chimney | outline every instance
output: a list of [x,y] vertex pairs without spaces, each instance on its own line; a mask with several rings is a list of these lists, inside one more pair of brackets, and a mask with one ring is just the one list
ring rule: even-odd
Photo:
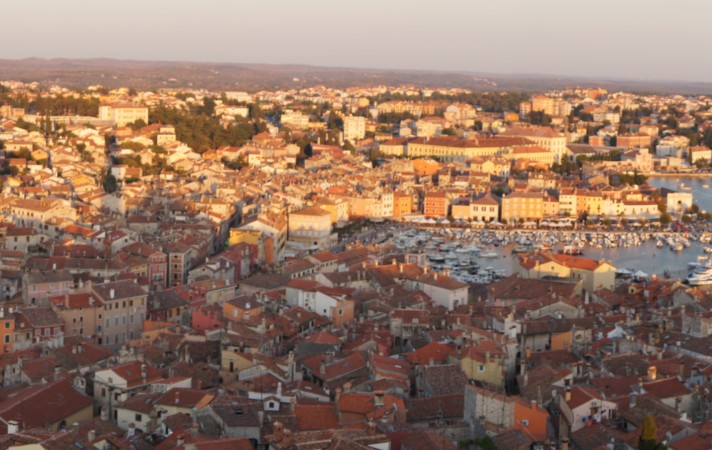
[[281,448],[291,448],[292,444],[292,434],[291,430],[288,429],[284,429],[282,436],[283,436],[283,439],[281,443]]
[[384,403],[384,391],[380,390],[374,392],[374,403],[377,408],[383,407]]
[[657,368],[654,366],[649,366],[648,370],[647,371],[647,381],[655,381],[657,376]]
[[283,396],[282,395],[283,390],[282,389],[282,383],[280,382],[278,382],[276,395],[279,397]]
[[174,402],[177,406],[180,402],[180,391],[176,390],[175,398]]
[[571,395],[570,388],[566,387],[568,388],[565,391],[565,399],[568,403],[571,399]]
[[87,439],[88,443],[92,443],[96,438],[96,431],[92,429],[93,430],[89,430],[87,434]]
[[115,289],[113,288],[112,287],[109,291],[109,295],[110,299],[114,299],[115,297]]
[[322,361],[319,368],[319,372],[322,376],[323,375],[326,373],[326,365],[324,361]]
[[7,433],[10,434],[14,434],[19,432],[20,431],[19,424],[16,420],[11,420],[7,422]]
[[336,388],[335,391],[335,400],[337,403],[340,399],[341,393],[342,393],[342,389],[340,388]]
[[146,364],[141,364],[141,375],[143,383],[144,384],[146,383],[147,377],[147,368]]
[[281,441],[283,437],[284,427],[282,423],[276,420],[273,424],[273,430],[274,440],[278,442],[280,442]]
[[184,437],[185,436],[181,435],[177,437],[175,446],[178,447],[183,446],[185,442]]
[[368,435],[375,435],[376,433],[376,424],[373,420],[372,418],[369,418],[367,429]]

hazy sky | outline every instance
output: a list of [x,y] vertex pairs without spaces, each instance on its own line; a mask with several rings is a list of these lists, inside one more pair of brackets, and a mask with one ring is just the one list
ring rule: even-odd
[[6,39],[0,51],[0,58],[51,57],[85,58],[104,57],[124,59],[306,64],[327,66],[491,72],[496,73],[536,73],[654,79],[712,81],[712,25],[712,0],[487,0],[271,0],[252,1],[230,0],[19,0],[3,8],[2,32]]

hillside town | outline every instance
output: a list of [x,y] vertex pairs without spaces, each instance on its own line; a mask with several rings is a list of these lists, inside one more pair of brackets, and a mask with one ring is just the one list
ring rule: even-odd
[[689,276],[643,274],[587,254],[587,248],[614,248],[632,252],[647,241],[677,253],[693,244],[711,252],[712,218],[684,183],[673,189],[651,187],[649,177],[683,176],[695,179],[712,175],[712,97],[640,94],[585,87],[537,93],[477,92],[456,88],[369,85],[342,89],[322,86],[254,92],[167,88],[150,91],[94,85],[80,90],[42,83],[3,80],[0,84],[0,287],[0,449],[325,449],[532,449],[543,450],[636,449],[645,438],[681,450],[709,449],[712,441],[712,290],[712,261],[700,255],[701,271]]

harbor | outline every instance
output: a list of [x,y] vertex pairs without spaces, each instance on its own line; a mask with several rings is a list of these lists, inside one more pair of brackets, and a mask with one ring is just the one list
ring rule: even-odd
[[692,263],[703,266],[709,259],[712,249],[709,245],[711,235],[707,233],[681,233],[646,231],[597,232],[569,230],[474,230],[468,229],[411,227],[393,234],[389,242],[404,252],[425,252],[433,269],[445,272],[464,282],[475,283],[487,283],[512,273],[514,256],[521,252],[547,251],[581,255],[591,259],[608,261],[618,268],[621,274],[641,272],[653,276],[686,279]]
[[[433,270],[446,273],[463,282],[485,284],[513,273],[513,257],[522,252],[549,251],[583,256],[596,260],[605,260],[617,267],[619,275],[653,276],[684,280],[691,276],[692,284],[709,284],[697,277],[712,263],[712,230],[699,226],[682,227],[675,230],[660,230],[657,224],[630,221],[624,229],[616,228],[607,231],[600,227],[577,229],[577,225],[566,219],[526,223],[519,229],[508,228],[497,222],[486,224],[469,224],[427,220],[402,224],[388,224],[388,232],[381,238],[404,252],[425,252]],[[707,178],[666,177],[649,179],[650,186],[678,190],[690,190],[697,204],[705,211],[712,211],[712,195]]]

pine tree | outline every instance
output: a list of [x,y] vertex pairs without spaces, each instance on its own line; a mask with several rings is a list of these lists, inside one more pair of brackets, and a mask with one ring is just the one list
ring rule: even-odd
[[664,443],[657,443],[657,427],[653,415],[647,415],[642,428],[638,446],[639,450],[666,450],[668,446]]

